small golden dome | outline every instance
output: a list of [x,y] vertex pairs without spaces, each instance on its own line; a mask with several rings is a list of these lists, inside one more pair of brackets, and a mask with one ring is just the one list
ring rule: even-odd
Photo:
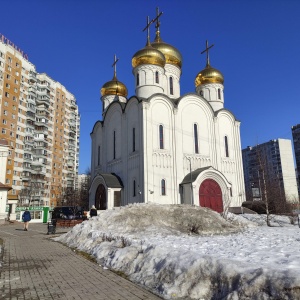
[[136,52],[132,58],[132,67],[134,68],[140,65],[145,64],[157,65],[163,67],[165,66],[166,61],[164,56],[163,53],[153,47],[149,44],[147,44],[144,48]]
[[111,95],[116,95],[120,96],[127,97],[128,92],[126,86],[121,82],[117,80],[116,76],[114,76],[112,80],[107,82],[102,86],[101,90],[101,94],[102,96]]
[[162,41],[162,40],[160,37],[160,33],[161,32],[157,31],[155,40],[151,44],[152,46],[164,54],[166,61],[167,64],[172,64],[178,66],[181,70],[182,64],[182,57],[180,52],[174,47]]
[[205,68],[201,71],[198,74],[195,79],[195,86],[197,87],[203,84],[214,83],[218,83],[223,84],[224,82],[224,78],[221,72],[218,70],[214,68],[212,68],[208,63]]

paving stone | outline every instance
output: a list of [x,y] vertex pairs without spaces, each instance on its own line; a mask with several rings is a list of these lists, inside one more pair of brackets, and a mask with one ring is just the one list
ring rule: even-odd
[[[21,223],[0,226],[0,237],[4,242],[3,254],[0,253],[0,259],[3,263],[0,267],[0,299],[32,300],[69,299],[76,300],[80,299],[89,300],[142,300],[146,299],[150,300],[161,299],[161,298],[134,284],[108,270],[104,270],[96,264],[77,254],[69,248],[61,244],[51,240],[52,235],[47,235],[47,225],[30,223],[29,231],[25,232],[22,230],[23,226]],[[65,232],[70,229],[63,229],[63,231],[58,230],[58,232]]]

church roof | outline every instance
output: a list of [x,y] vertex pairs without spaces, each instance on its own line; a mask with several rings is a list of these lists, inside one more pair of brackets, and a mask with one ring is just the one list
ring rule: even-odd
[[102,176],[104,180],[107,187],[114,188],[123,188],[123,184],[120,178],[120,177],[113,173],[100,173],[99,176]]
[[199,168],[186,175],[183,180],[180,184],[184,184],[191,183],[191,178],[193,183],[197,178],[199,174],[208,169],[213,168],[210,166],[207,167]]

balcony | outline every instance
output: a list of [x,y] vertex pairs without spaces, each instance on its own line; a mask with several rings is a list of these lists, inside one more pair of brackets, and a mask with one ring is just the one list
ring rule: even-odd
[[28,89],[29,95],[30,97],[35,98],[36,98],[36,92],[35,88],[34,88],[30,86]]
[[29,80],[32,82],[36,82],[37,81],[36,74],[35,72],[31,71],[29,74]]

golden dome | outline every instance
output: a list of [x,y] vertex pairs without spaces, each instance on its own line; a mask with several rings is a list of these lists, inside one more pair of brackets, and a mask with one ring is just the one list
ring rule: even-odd
[[205,68],[201,71],[198,74],[195,79],[195,86],[197,87],[203,84],[212,83],[218,83],[223,84],[224,82],[224,78],[221,72],[218,70],[214,68],[212,68],[208,63]]
[[155,40],[151,44],[152,46],[164,54],[166,61],[167,64],[172,64],[178,66],[181,70],[182,64],[182,57],[179,51],[174,47],[162,41],[162,40],[160,37],[160,33],[161,32],[157,31]]
[[101,94],[102,96],[111,95],[116,95],[120,96],[127,97],[127,93],[128,94],[126,86],[121,82],[117,80],[116,76],[114,76],[112,80],[107,82],[102,86],[101,90]]
[[165,66],[166,60],[162,52],[161,52],[153,47],[152,47],[149,42],[144,48],[136,52],[132,58],[132,67],[134,68],[140,65],[145,64],[157,65],[163,67]]

